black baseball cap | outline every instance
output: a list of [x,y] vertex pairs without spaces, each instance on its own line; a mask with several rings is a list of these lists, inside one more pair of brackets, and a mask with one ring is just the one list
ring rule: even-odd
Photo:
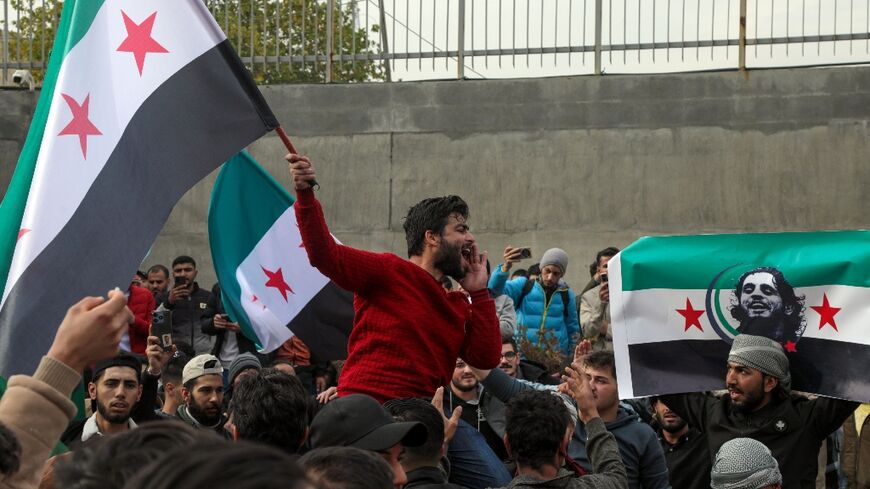
[[362,394],[352,394],[341,397],[326,404],[314,418],[310,428],[310,443],[312,448],[335,446],[343,446],[378,452],[386,450],[401,442],[404,446],[417,447],[425,443],[428,435],[425,426],[419,422],[396,422],[387,410],[372,397]]
[[132,369],[136,372],[137,376],[141,375],[142,362],[135,356],[126,352],[121,352],[114,357],[97,362],[92,373],[92,378],[96,378],[100,373],[109,368],[114,367],[127,367]]

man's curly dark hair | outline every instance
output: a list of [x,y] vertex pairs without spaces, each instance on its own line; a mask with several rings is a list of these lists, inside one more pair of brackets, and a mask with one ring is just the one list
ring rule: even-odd
[[443,197],[425,199],[410,208],[404,220],[403,227],[405,231],[409,257],[423,254],[425,232],[430,230],[442,236],[450,215],[457,214],[467,220],[469,212],[466,202],[458,196],[452,195]]

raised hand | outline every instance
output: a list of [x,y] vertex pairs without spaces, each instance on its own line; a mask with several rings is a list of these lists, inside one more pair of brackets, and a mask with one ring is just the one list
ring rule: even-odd
[[78,371],[82,371],[84,367],[98,361],[115,356],[118,352],[118,346],[123,334],[134,320],[134,316],[126,306],[127,300],[123,292],[117,288],[108,293],[108,299],[101,297],[85,297],[69,309],[58,329],[53,343],[48,351],[47,355]]
[[439,387],[436,391],[432,399],[431,403],[438,411],[441,415],[444,423],[444,437],[445,443],[449,443],[452,439],[458,427],[462,412],[462,406],[457,406],[453,411],[450,418],[447,418],[444,413],[443,400],[444,387]]
[[572,364],[583,365],[586,356],[592,352],[592,344],[589,339],[584,339],[577,344],[574,350],[574,352]]
[[159,376],[176,350],[176,345],[173,344],[169,351],[164,350],[160,340],[157,336],[148,336],[147,341],[146,355],[148,360],[148,373],[154,376]]
[[472,245],[471,253],[467,256],[463,255],[462,259],[465,263],[466,273],[465,277],[459,282],[463,289],[469,292],[473,292],[487,288],[488,283],[488,275],[486,269],[487,252],[480,253],[476,243]]
[[312,163],[309,157],[291,153],[284,157],[289,163],[290,172],[293,179],[294,187],[297,191],[307,189],[311,187],[310,181],[316,181],[316,174]]
[[503,255],[503,261],[502,270],[506,272],[509,271],[513,264],[518,262],[522,260],[521,256],[521,248],[515,248],[509,245],[505,249]]
[[597,393],[586,375],[583,371],[581,365],[575,363],[570,367],[565,367],[565,373],[562,377],[563,383],[559,385],[559,391],[570,396],[577,402],[579,419],[585,423],[591,419],[599,416],[596,403]]

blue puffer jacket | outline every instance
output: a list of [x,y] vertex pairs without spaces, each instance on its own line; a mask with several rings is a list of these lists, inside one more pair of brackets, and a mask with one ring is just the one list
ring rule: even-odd
[[[575,299],[575,294],[562,280],[547,301],[543,286],[539,282],[535,282],[532,288],[523,300],[521,305],[517,305],[521,293],[528,279],[524,277],[519,277],[508,281],[508,275],[499,265],[494,269],[489,281],[488,286],[495,296],[506,294],[514,301],[516,309],[518,326],[525,328],[528,339],[534,344],[538,344],[539,336],[539,330],[543,328],[547,339],[554,335],[558,339],[563,355],[570,355],[571,337],[580,331]],[[563,304],[563,295],[561,290],[567,290],[568,304]]]

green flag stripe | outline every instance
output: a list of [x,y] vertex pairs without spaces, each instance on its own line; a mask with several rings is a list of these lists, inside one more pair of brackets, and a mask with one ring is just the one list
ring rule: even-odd
[[85,35],[103,4],[104,0],[67,0],[64,5],[36,110],[10,184],[0,207],[0,285],[5,286],[35,168],[60,68],[67,54]]
[[642,238],[620,253],[623,290],[639,290],[659,288],[682,289],[707,289],[713,277],[728,267],[747,269],[759,266],[773,266],[779,268],[795,288],[828,285],[833,283],[861,287],[870,287],[870,231],[831,231],[830,232],[708,235],[657,237]]
[[[214,185],[209,210],[208,224],[211,250],[215,268],[224,297],[240,298],[242,290],[234,275],[238,267],[254,249],[259,241],[286,210],[295,201],[272,176],[258,165],[246,151],[242,151],[227,162],[219,174]],[[239,302],[224,299],[223,304],[231,318],[239,323],[247,338],[258,338],[245,311],[232,305]],[[256,202],[257,213],[244,213],[243,199],[249,206],[252,199]],[[227,185],[233,190],[223,190]],[[258,339],[257,346],[262,346]]]
[[[210,223],[217,220],[210,216],[215,215],[221,221],[213,223],[219,227],[215,229],[222,238],[220,257],[224,263],[233,265],[229,269],[234,270],[249,255],[261,238],[294,201],[276,180],[257,164],[246,151],[242,151],[227,162],[216,179],[209,210]],[[255,214],[244,213],[244,206],[240,205],[243,200],[247,203],[255,202],[253,207],[259,211]],[[224,185],[229,185],[238,190],[228,191],[223,190]],[[271,188],[273,192],[264,191]]]

